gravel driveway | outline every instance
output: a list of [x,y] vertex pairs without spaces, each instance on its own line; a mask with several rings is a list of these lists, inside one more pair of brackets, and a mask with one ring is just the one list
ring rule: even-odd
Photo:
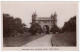
[[32,41],[28,43],[21,46],[22,47],[52,47],[51,43],[51,39],[52,35],[48,34],[49,35],[45,35],[45,36]]

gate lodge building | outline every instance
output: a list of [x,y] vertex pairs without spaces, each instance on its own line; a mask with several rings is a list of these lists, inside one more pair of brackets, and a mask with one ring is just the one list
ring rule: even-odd
[[32,14],[32,23],[36,23],[35,22],[39,24],[40,25],[41,25],[42,30],[45,26],[46,27],[48,32],[49,34],[51,27],[52,29],[52,26],[56,25],[57,21],[57,15],[55,11],[55,13],[50,15],[50,17],[38,17],[37,13],[36,12]]

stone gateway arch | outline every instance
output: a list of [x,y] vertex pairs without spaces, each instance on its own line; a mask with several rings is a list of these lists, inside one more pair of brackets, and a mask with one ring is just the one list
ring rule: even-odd
[[56,11],[53,15],[52,13],[50,17],[38,17],[36,12],[32,14],[32,23],[39,23],[37,24],[41,25],[41,27],[46,34],[49,34],[50,32],[50,30],[54,24],[55,26],[57,22],[56,16],[57,17]]

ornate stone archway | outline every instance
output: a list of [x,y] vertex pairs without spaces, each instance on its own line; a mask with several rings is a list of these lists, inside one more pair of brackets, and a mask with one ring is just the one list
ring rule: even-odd
[[45,34],[49,34],[49,26],[48,25],[44,25],[43,28],[43,30]]

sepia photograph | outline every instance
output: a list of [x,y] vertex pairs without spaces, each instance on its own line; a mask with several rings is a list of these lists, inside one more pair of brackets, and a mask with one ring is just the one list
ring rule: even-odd
[[4,1],[6,2],[1,2],[1,6],[2,22],[3,22],[2,25],[2,31],[3,29],[2,38],[2,43],[3,41],[2,46],[3,50],[6,50],[3,48],[9,48],[9,47],[17,49],[14,47],[21,48],[19,47],[30,48],[36,48],[38,47],[43,48],[48,47],[46,48],[51,47],[49,48],[58,47],[74,47],[74,50],[78,50],[79,49],[75,47],[78,47],[78,37],[77,39],[78,35],[77,23],[78,13],[78,8],[77,6],[78,2],[16,2],[18,1],[14,2],[8,2]]

